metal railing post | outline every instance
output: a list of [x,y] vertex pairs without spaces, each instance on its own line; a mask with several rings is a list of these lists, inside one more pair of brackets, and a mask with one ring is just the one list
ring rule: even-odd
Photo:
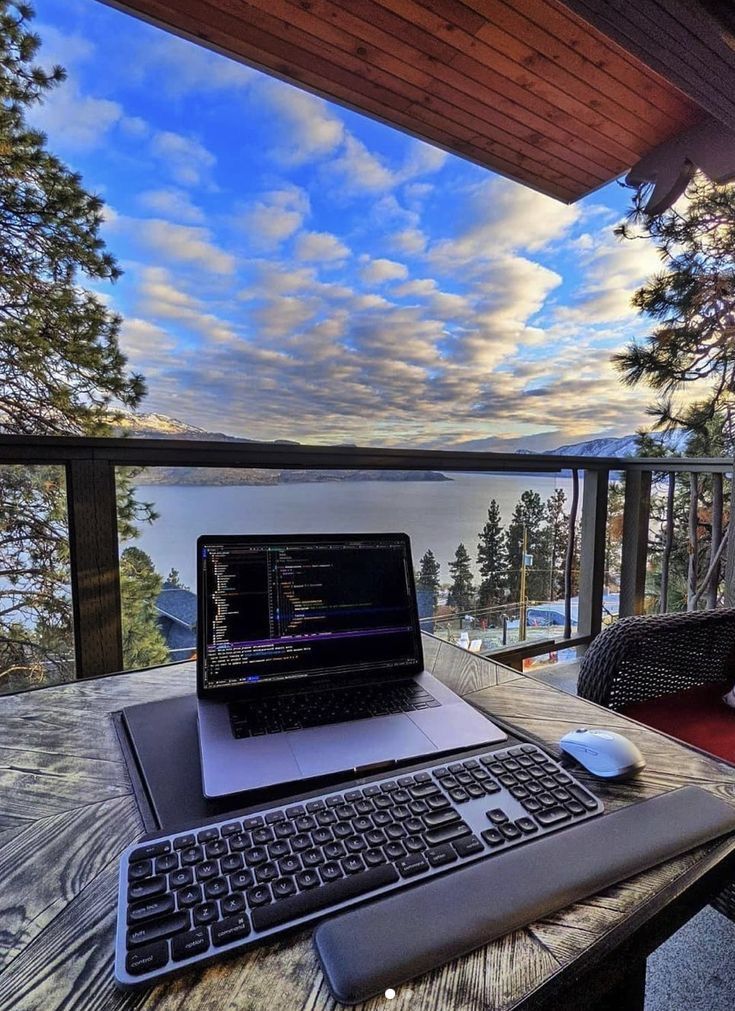
[[585,471],[584,480],[581,525],[578,631],[579,636],[596,636],[601,630],[604,583],[608,491],[609,473],[607,469]]
[[77,679],[123,670],[120,580],[117,529],[117,515],[114,465],[110,460],[74,459],[68,463],[66,468],[72,598]]
[[645,583],[648,546],[648,534],[652,475],[650,471],[627,470],[625,478],[625,496],[624,503],[619,612],[621,617],[642,614],[645,608]]

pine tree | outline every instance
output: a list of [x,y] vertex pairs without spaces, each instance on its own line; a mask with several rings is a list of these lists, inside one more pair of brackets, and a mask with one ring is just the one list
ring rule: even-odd
[[[627,385],[647,384],[658,394],[658,402],[649,409],[659,426],[701,427],[719,413],[728,456],[735,450],[735,359],[732,336],[735,325],[735,185],[716,185],[698,173],[687,189],[683,210],[681,203],[655,216],[644,212],[645,190],[637,191],[628,221],[616,230],[621,237],[632,239],[647,237],[658,247],[663,268],[634,294],[633,304],[656,324],[651,334],[641,343],[632,343],[613,358]],[[702,397],[691,407],[692,394],[680,395],[691,384]]]
[[[478,590],[478,607],[482,609],[496,607],[504,602],[506,598],[507,574],[507,555],[504,532],[501,523],[500,509],[496,500],[492,498],[488,510],[488,518],[480,533],[477,554],[478,569],[482,578]],[[490,611],[489,620],[493,622],[494,614]]]
[[462,613],[472,608],[474,596],[474,584],[469,555],[463,543],[460,543],[456,551],[454,560],[449,562],[449,568],[452,580],[448,596],[448,603],[457,611]]
[[155,603],[164,583],[156,571],[148,554],[137,547],[132,546],[124,549],[120,559],[120,581],[122,602],[123,647],[127,666],[132,669],[165,663],[169,658],[167,646],[158,626]]
[[547,594],[549,601],[563,599],[564,591],[564,564],[569,533],[569,517],[565,511],[566,495],[562,489],[556,489],[547,500],[544,509],[546,524],[543,541],[545,561],[548,561],[547,586]]
[[[0,0],[0,432],[24,434],[105,434],[116,404],[134,408],[146,392],[141,376],[129,373],[118,343],[119,319],[99,296],[84,288],[83,281],[114,281],[121,272],[100,238],[103,202],[83,189],[81,178],[47,150],[44,135],[26,125],[26,113],[65,78],[60,66],[47,71],[33,63],[40,41],[29,29],[33,9],[17,0]],[[44,678],[56,667],[56,676],[66,676],[71,666],[72,642],[64,477],[62,468],[13,466],[0,468],[0,553],[3,576],[0,586],[0,691],[5,672],[24,671],[29,680]],[[153,514],[134,499],[129,473],[118,471],[118,505],[121,541],[134,536],[136,522]]]
[[189,590],[189,587],[183,584],[181,580],[179,571],[174,567],[172,567],[169,572],[169,573],[164,582],[164,585],[171,588],[175,588]]
[[508,572],[509,598],[511,602],[518,601],[520,596],[520,576],[523,548],[523,529],[525,525],[527,542],[526,552],[532,557],[532,564],[526,567],[526,596],[528,600],[544,601],[548,587],[548,570],[544,525],[544,508],[539,494],[531,490],[525,490],[516,506],[506,534],[508,562]]
[[424,589],[432,594],[433,607],[436,608],[438,601],[438,593],[440,586],[440,564],[436,559],[432,551],[428,549],[420,560],[420,567],[417,576],[417,587]]

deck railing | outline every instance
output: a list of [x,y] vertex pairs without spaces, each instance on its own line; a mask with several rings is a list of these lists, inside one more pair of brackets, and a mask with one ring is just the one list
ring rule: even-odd
[[[610,474],[625,474],[625,486],[620,593],[620,615],[643,613],[652,476],[714,474],[713,484],[721,489],[723,475],[733,475],[732,459],[671,458],[565,457],[540,454],[506,454],[432,450],[367,448],[281,444],[114,438],[6,436],[0,436],[0,464],[61,465],[66,469],[71,581],[77,677],[88,677],[123,670],[120,581],[115,482],[115,467],[220,467],[254,469],[382,470],[464,472],[488,474],[549,475],[571,472],[575,487],[584,473],[581,501],[579,600],[576,636],[571,636],[571,561],[566,565],[565,602],[567,618],[564,636],[555,642],[555,649],[586,646],[600,631],[603,611],[608,493]],[[515,644],[518,657],[538,653],[538,645]],[[735,549],[726,553],[727,579],[732,586]],[[576,529],[578,503],[573,495],[569,529]],[[673,494],[669,498],[669,516],[673,507]]]

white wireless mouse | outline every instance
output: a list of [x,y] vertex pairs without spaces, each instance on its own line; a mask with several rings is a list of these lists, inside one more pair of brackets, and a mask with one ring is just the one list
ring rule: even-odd
[[611,731],[580,728],[565,735],[559,742],[560,749],[575,759],[595,776],[608,779],[619,779],[631,777],[645,768],[646,763],[639,749],[628,738]]

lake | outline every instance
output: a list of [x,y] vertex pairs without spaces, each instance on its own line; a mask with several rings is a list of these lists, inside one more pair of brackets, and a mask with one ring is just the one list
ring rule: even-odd
[[497,499],[506,526],[523,491],[532,487],[545,501],[556,488],[562,488],[571,501],[571,478],[551,475],[496,475],[458,474],[450,481],[422,482],[377,481],[293,483],[265,486],[139,486],[138,499],[152,503],[161,518],[142,529],[137,544],[150,555],[158,571],[164,576],[175,566],[184,583],[195,589],[195,541],[200,534],[354,532],[407,532],[411,538],[414,563],[430,548],[441,564],[441,581],[449,581],[448,563],[462,541],[475,562],[478,534],[486,521],[489,500]]

